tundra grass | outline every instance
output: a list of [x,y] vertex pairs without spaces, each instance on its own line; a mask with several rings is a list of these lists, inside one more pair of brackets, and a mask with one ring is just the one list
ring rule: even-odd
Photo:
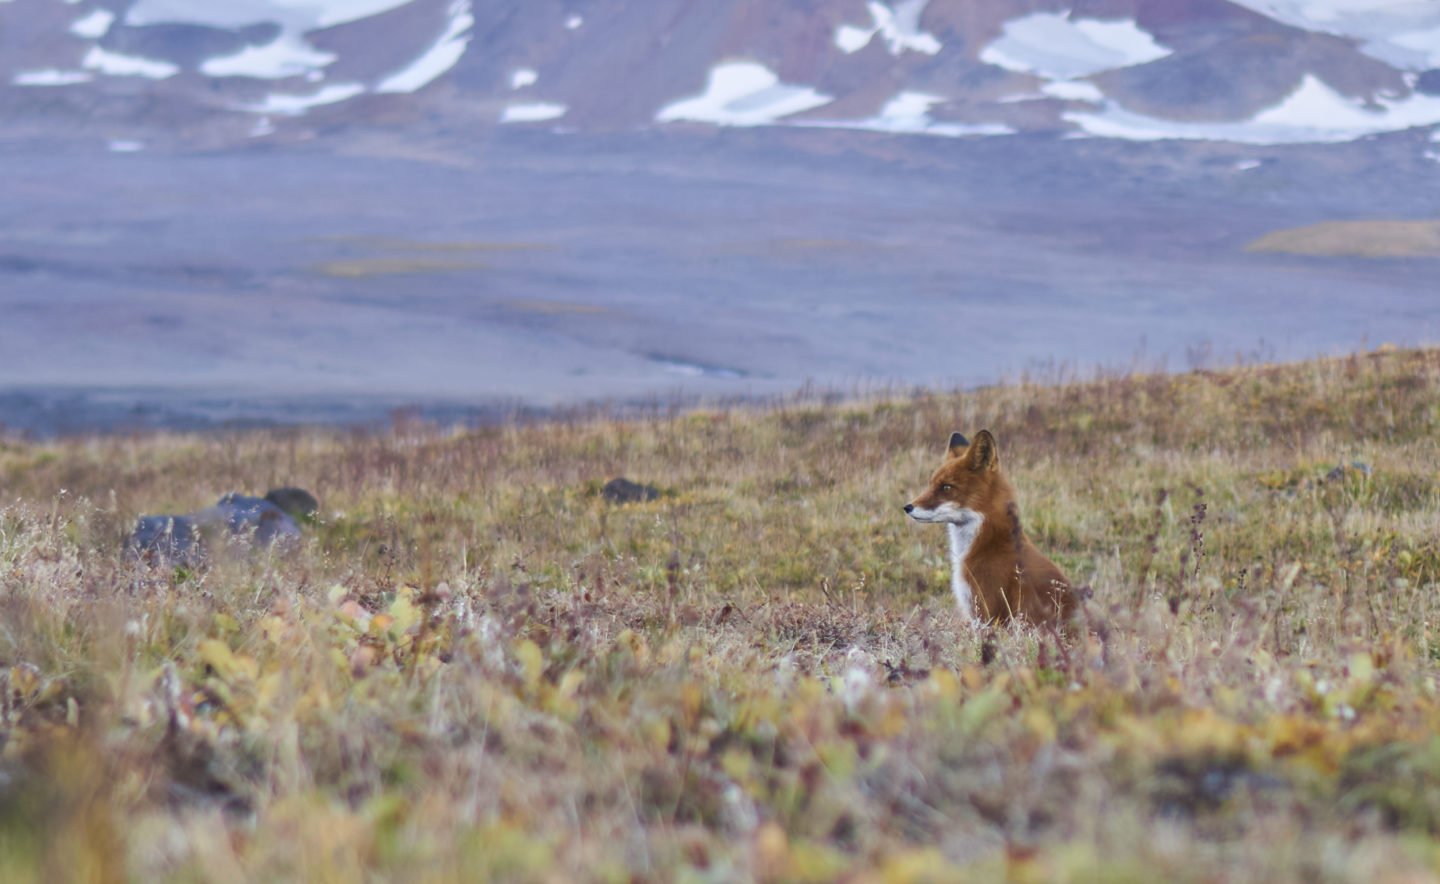
[[339,278],[356,279],[390,275],[410,275],[430,273],[457,272],[485,269],[486,265],[478,262],[453,260],[426,256],[406,257],[356,258],[324,262],[316,267],[316,271],[322,275]]
[[[1048,385],[1028,384],[837,405],[805,403],[624,421],[591,419],[454,432],[407,424],[368,434],[315,430],[6,443],[0,456],[0,881],[451,881],[1429,880],[1440,872],[1440,698],[1437,694],[1440,558],[1440,351],[1407,351],[1272,367]],[[1084,630],[1070,636],[1018,626],[975,631],[957,617],[948,589],[943,531],[907,522],[900,509],[938,463],[951,430],[994,430],[1032,538],[1087,589]],[[135,514],[199,508],[226,490],[260,491],[284,483],[315,490],[323,511],[303,548],[288,556],[232,554],[203,569],[154,568],[127,561],[119,545]],[[598,492],[615,475],[658,485],[658,500],[615,506]]]
[[1333,221],[1275,231],[1258,238],[1247,246],[1247,251],[1285,253],[1309,256],[1380,258],[1440,258],[1440,220],[1362,220],[1357,221]]

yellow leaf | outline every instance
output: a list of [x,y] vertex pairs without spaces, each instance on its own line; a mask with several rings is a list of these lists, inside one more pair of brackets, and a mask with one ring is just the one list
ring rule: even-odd
[[722,770],[732,779],[743,782],[749,778],[754,762],[752,755],[746,751],[741,751],[732,749],[725,752],[720,761]]
[[1246,730],[1243,726],[1208,709],[1190,709],[1183,712],[1178,723],[1176,732],[1173,736],[1175,744],[1190,752],[1214,751],[1223,753],[1239,751],[1243,746]]
[[859,760],[856,744],[848,740],[822,741],[815,746],[816,754],[826,770],[828,777],[841,781],[847,780],[852,777]]
[[522,677],[527,687],[533,690],[538,684],[543,674],[544,665],[543,654],[536,643],[528,639],[524,639],[517,644],[514,650],[515,655],[521,667]]
[[1349,675],[1353,683],[1362,684],[1370,682],[1374,678],[1375,669],[1372,656],[1367,652],[1357,652],[1350,657],[1348,664]]
[[288,630],[286,622],[279,616],[272,615],[263,619],[259,625],[262,636],[271,643],[279,643]]
[[879,870],[879,880],[888,884],[907,884],[911,882],[950,881],[959,877],[955,869],[949,866],[941,852],[936,847],[918,848],[895,854],[888,858]]
[[[965,667],[961,674],[966,691],[975,692],[981,691],[989,680],[988,675],[983,668],[974,665]],[[946,670],[939,671],[949,674]]]
[[826,882],[838,880],[851,864],[847,856],[829,847],[808,841],[799,841],[791,844],[788,861],[783,877],[786,880],[798,882]]
[[915,689],[924,694],[932,695],[941,699],[949,701],[954,701],[960,696],[962,685],[961,679],[952,671],[944,668],[938,668],[932,671],[930,678],[918,684]]
[[578,713],[580,705],[575,701],[574,696],[585,679],[584,673],[578,670],[572,669],[562,677],[559,684],[550,694],[546,703],[546,707],[555,714],[567,720],[573,719]]
[[216,639],[208,639],[201,642],[198,647],[198,654],[202,662],[206,663],[223,681],[230,682],[240,679],[254,680],[258,672],[258,666],[252,658],[236,655],[227,644]]
[[559,695],[567,699],[572,698],[579,689],[585,680],[585,673],[577,669],[573,669],[565,673],[560,682],[558,688]]
[[687,681],[681,687],[681,702],[685,717],[687,721],[693,721],[700,711],[704,696],[703,689],[696,681]]
[[962,733],[969,734],[976,732],[1011,702],[1003,684],[997,683],[996,685],[971,697],[961,706],[959,718],[959,727]]
[[283,685],[282,674],[278,671],[271,671],[259,679],[256,690],[255,705],[262,712],[266,711],[274,702],[278,696]]
[[651,747],[657,751],[664,751],[668,748],[672,735],[670,722],[666,719],[657,716],[649,719],[642,725],[641,729]]
[[870,728],[875,737],[886,740],[896,738],[906,731],[910,723],[907,713],[908,708],[896,703],[888,703],[883,707],[881,715],[870,723]]
[[1023,719],[1025,726],[1040,740],[1044,743],[1049,743],[1055,741],[1057,734],[1056,726],[1053,718],[1049,712],[1041,708],[1032,706],[1025,713]]
[[388,615],[393,618],[393,629],[402,634],[420,623],[422,613],[414,603],[415,591],[413,587],[403,586],[397,590],[395,598],[388,610]]

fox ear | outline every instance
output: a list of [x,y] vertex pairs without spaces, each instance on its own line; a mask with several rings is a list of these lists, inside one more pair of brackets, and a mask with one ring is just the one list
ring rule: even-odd
[[998,449],[996,441],[992,433],[987,429],[982,429],[977,434],[969,450],[970,468],[976,472],[996,469],[999,464]]
[[965,449],[969,448],[970,442],[962,433],[954,432],[950,438],[948,446],[948,454],[952,457],[958,457],[964,454]]

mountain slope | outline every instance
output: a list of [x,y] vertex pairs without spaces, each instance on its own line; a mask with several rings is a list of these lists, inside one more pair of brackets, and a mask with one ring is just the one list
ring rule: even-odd
[[728,0],[699,4],[670,0],[631,5],[617,0],[249,0],[220,4],[197,0],[4,0],[0,5],[0,106],[22,134],[65,129],[190,142],[231,143],[340,124],[397,122],[434,129],[519,123],[595,132],[684,124],[830,127],[955,137],[1047,132],[1130,139],[1187,138],[1271,144],[1336,141],[1440,123],[1440,7],[1393,0],[1108,0],[1082,3],[903,0],[817,4]]

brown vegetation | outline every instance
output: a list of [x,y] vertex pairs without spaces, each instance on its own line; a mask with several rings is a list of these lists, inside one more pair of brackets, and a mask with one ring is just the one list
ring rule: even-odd
[[1440,220],[1359,220],[1355,221],[1335,221],[1276,231],[1262,236],[1247,246],[1247,251],[1288,253],[1309,256],[1384,258],[1427,258],[1440,257]]
[[[952,880],[1370,880],[1440,871],[1440,700],[1437,695],[1440,353],[1427,350],[1211,373],[1006,387],[838,406],[806,404],[629,421],[587,420],[453,433],[406,425],[376,435],[317,430],[7,443],[0,459],[0,881],[77,880]],[[900,513],[952,428],[994,427],[1021,487],[1026,530],[1092,597],[1081,609],[1090,634],[1074,640],[1019,625],[975,633],[953,611],[942,538]],[[201,570],[154,571],[124,560],[120,541],[136,513],[192,509],[222,492],[292,484],[315,490],[324,507],[312,540],[294,558],[238,557]],[[616,506],[598,494],[605,480],[621,475],[658,486],[657,499]]]

